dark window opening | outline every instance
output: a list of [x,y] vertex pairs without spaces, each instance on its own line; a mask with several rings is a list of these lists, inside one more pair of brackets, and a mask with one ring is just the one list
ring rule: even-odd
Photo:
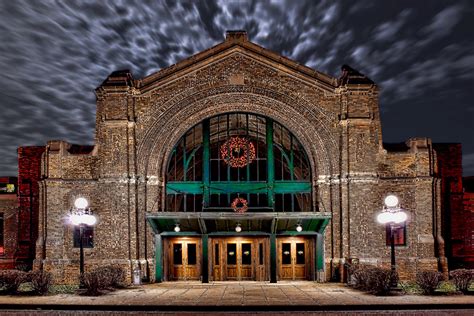
[[[394,241],[395,246],[406,246],[406,224],[404,223],[393,227]],[[390,225],[386,225],[386,245],[389,246],[391,245],[390,238],[390,232],[391,228]]]
[[282,243],[282,264],[291,264],[291,243]]
[[188,244],[187,243],[187,247],[188,265],[195,265],[197,260],[195,259],[197,258],[196,251],[196,244],[190,244],[192,243]]
[[250,265],[251,263],[251,255],[252,257],[251,250],[251,244],[249,243],[243,243],[241,244],[242,258],[242,264],[246,265]]
[[299,264],[305,264],[305,244],[303,243],[297,243],[296,246],[296,263]]
[[[93,248],[94,246],[94,230],[92,226],[83,226],[83,235],[82,242],[83,248]],[[80,248],[80,227],[75,226],[73,235],[74,241],[74,248]]]
[[260,243],[259,246],[259,265],[263,265],[264,263],[263,243]]
[[220,262],[219,245],[220,244],[215,244],[214,255],[214,263],[216,266],[220,265],[219,262]]
[[173,244],[173,264],[176,265],[182,265],[182,244],[178,243],[177,244]]
[[228,243],[227,246],[227,264],[231,265],[235,265],[237,260],[236,259],[236,244]]

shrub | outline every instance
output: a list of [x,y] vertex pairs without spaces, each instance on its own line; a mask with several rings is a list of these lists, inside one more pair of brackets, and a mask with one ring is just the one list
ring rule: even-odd
[[122,267],[118,266],[106,266],[95,269],[102,277],[101,283],[103,288],[122,288],[126,286],[125,277],[126,279],[125,271]]
[[392,270],[371,266],[358,265],[351,267],[350,271],[351,275],[351,285],[356,288],[373,294],[380,295],[386,294],[390,291],[391,279],[393,276],[398,281],[398,274],[392,275]]
[[88,295],[97,296],[102,294],[101,292],[104,288],[103,276],[101,275],[99,271],[95,270],[94,270],[90,272],[85,272],[81,277],[82,284],[84,285],[85,289],[85,294]]
[[109,289],[121,288],[126,287],[126,273],[123,267],[117,266],[105,266],[94,269],[90,272],[84,273],[82,280],[83,280],[83,284],[86,289],[85,295],[94,295],[94,296],[102,294],[102,291]]
[[122,288],[126,286],[126,274],[125,269],[119,266],[110,266],[106,267],[108,270],[110,283],[108,284],[114,288]]
[[444,280],[444,277],[442,273],[435,271],[422,271],[417,273],[416,277],[416,281],[418,285],[422,290],[424,295],[432,295],[438,286],[439,286],[440,282]]
[[464,293],[467,293],[470,285],[474,280],[474,270],[464,269],[458,269],[450,272],[450,276],[453,282],[458,290]]
[[22,271],[16,270],[2,270],[4,271],[0,271],[0,288],[4,289],[6,293],[14,294],[18,292],[18,289],[21,284],[28,281],[27,274],[27,273]]
[[39,295],[44,295],[48,293],[51,285],[52,285],[52,276],[50,272],[38,270],[39,271],[34,271],[29,273],[31,281],[32,287],[35,293]]

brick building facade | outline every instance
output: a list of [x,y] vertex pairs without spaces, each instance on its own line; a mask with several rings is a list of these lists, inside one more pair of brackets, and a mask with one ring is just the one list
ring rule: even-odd
[[129,71],[115,71],[97,89],[95,146],[75,146],[62,141],[49,141],[42,157],[38,197],[29,200],[39,204],[38,233],[35,266],[52,271],[57,281],[74,282],[78,274],[79,249],[74,246],[74,229],[68,222],[69,211],[77,197],[86,197],[99,221],[93,229],[93,247],[86,249],[86,268],[107,264],[121,264],[129,271],[139,266],[145,279],[158,281],[182,279],[221,280],[257,280],[310,279],[323,281],[344,278],[344,264],[350,260],[385,266],[390,265],[390,248],[386,244],[386,229],[375,220],[387,194],[396,194],[409,214],[401,244],[396,250],[397,262],[402,278],[412,277],[417,271],[427,269],[447,271],[443,201],[445,187],[438,175],[439,158],[429,138],[413,138],[402,144],[383,144],[382,137],[377,87],[370,79],[348,66],[343,66],[341,78],[334,78],[294,62],[250,42],[245,32],[228,32],[224,42],[142,79],[134,79]]

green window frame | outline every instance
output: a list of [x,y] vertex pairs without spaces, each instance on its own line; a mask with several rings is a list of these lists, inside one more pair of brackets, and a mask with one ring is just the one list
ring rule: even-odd
[[[207,211],[232,211],[231,203],[238,197],[247,200],[248,211],[276,211],[281,212],[312,211],[311,194],[311,176],[309,160],[303,147],[294,135],[282,125],[267,117],[248,113],[226,113],[206,119],[189,130],[177,143],[168,162],[166,189],[166,211],[194,212]],[[244,138],[253,145],[254,159],[243,167],[232,167],[222,156],[222,146],[233,137]],[[250,160],[248,151],[242,151],[243,156]]]

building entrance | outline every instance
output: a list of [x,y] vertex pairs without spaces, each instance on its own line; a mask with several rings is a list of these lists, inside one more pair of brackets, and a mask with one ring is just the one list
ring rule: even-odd
[[167,240],[168,271],[168,280],[199,280],[201,272],[201,240],[198,238],[193,238],[185,237],[183,238],[179,238]]
[[283,238],[278,240],[278,251],[277,251],[279,271],[279,280],[303,280],[311,278],[308,274],[310,263],[310,259],[312,256],[310,249],[311,249],[312,241],[302,238],[291,237],[289,238]]
[[268,252],[269,242],[268,238],[257,238],[232,237],[228,238],[214,238],[211,243],[212,271],[211,275],[215,281],[234,280],[249,280],[264,281],[268,279]]

